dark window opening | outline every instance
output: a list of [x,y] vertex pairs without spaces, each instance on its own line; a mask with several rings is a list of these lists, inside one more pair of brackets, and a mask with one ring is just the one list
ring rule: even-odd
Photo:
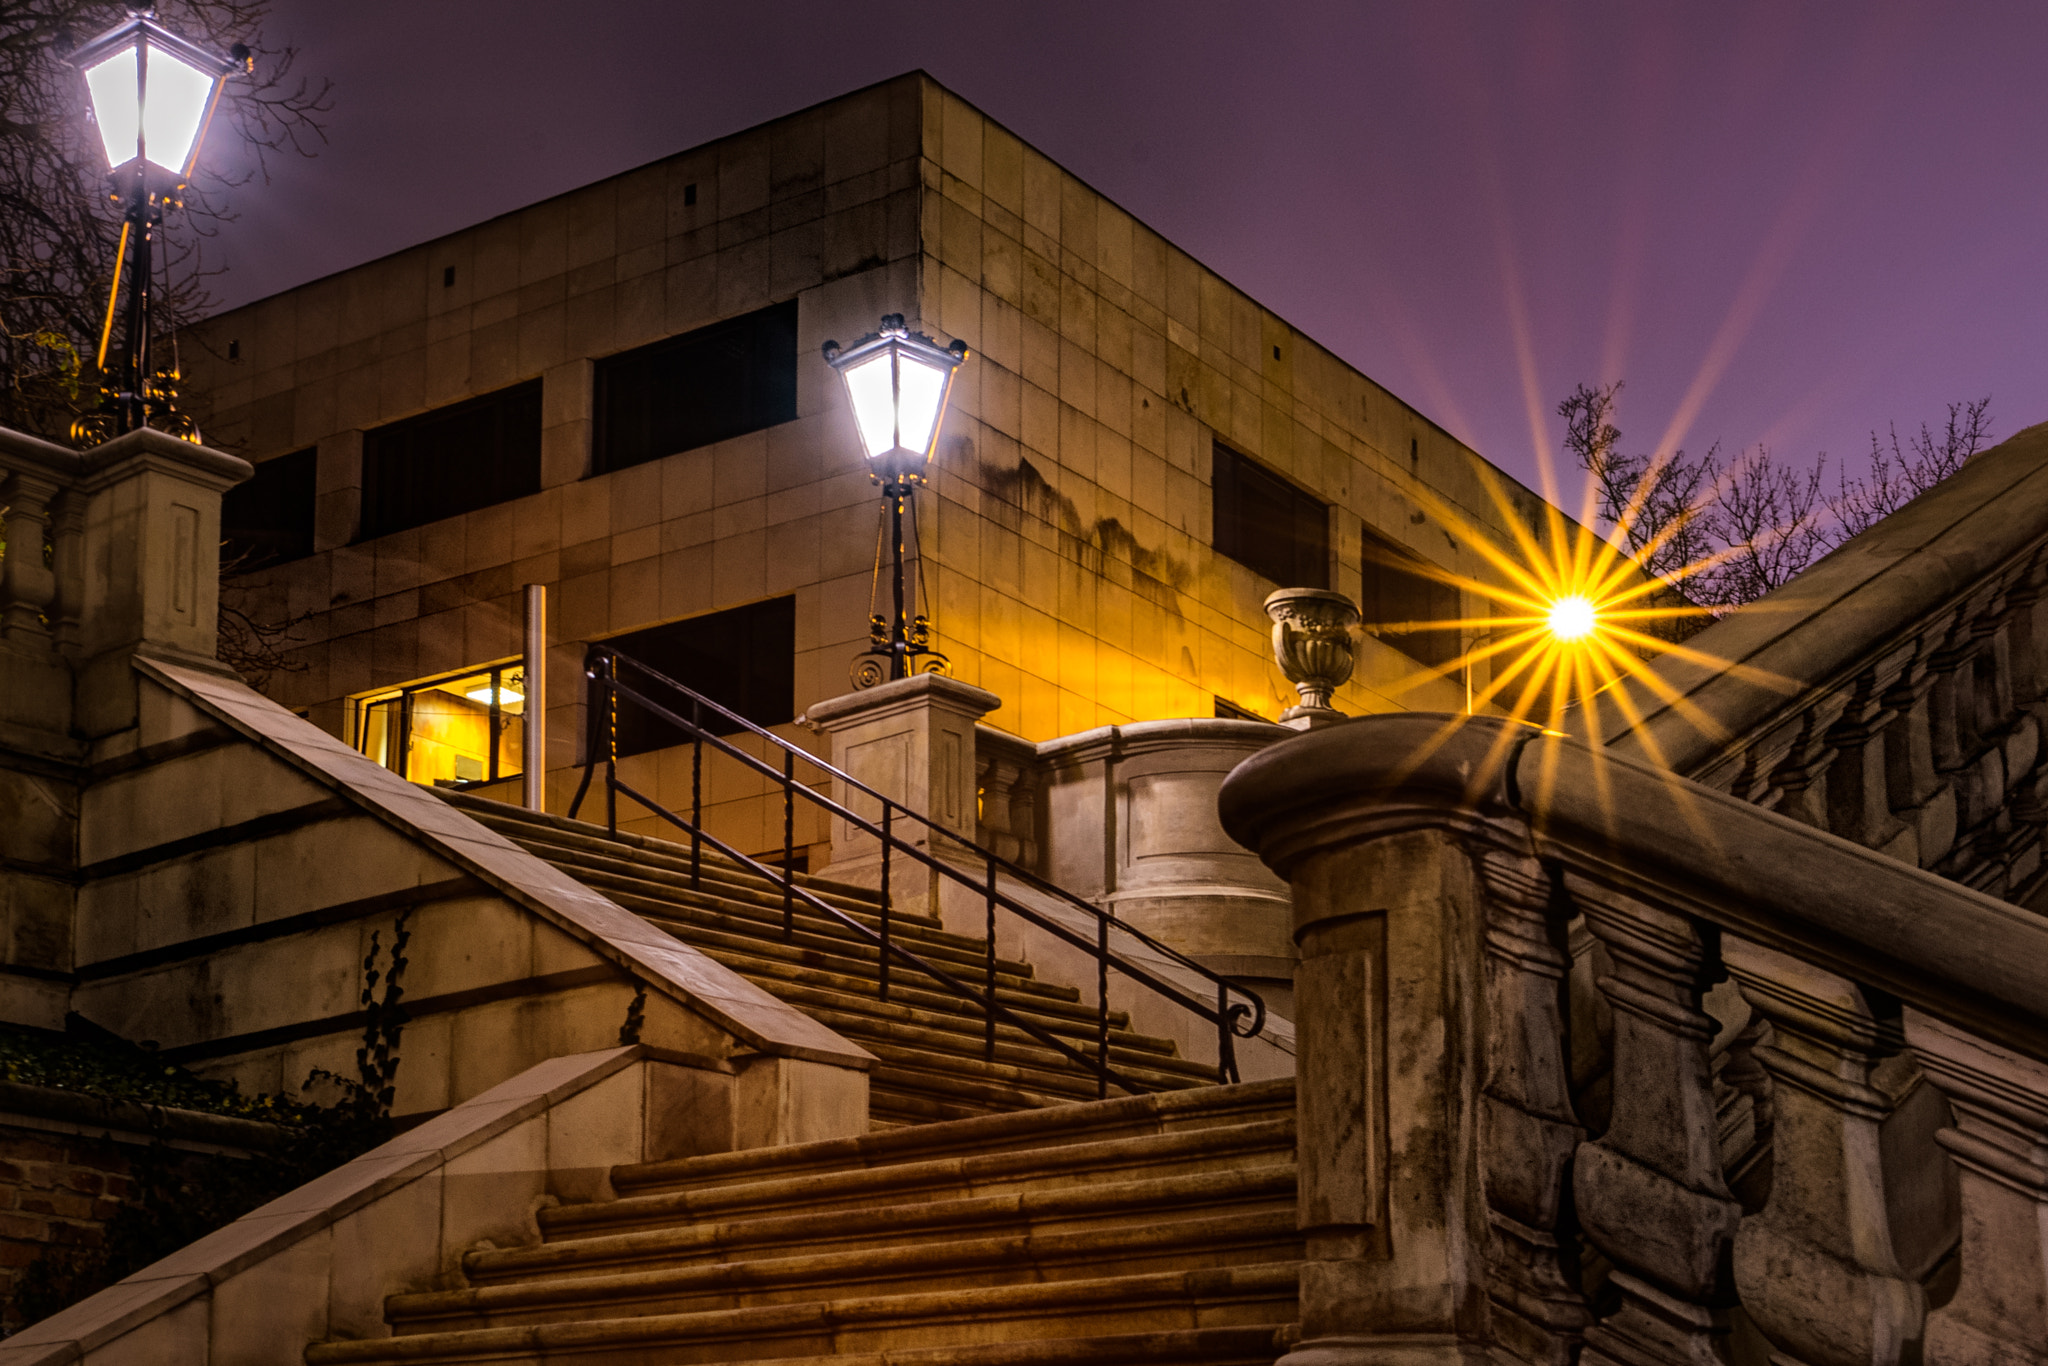
[[229,342],[227,351],[228,359],[232,361],[240,359],[240,345],[238,339],[233,339]]
[[1220,443],[1215,443],[1212,481],[1214,548],[1281,587],[1328,588],[1328,505]]
[[696,183],[689,183],[684,186],[683,201],[685,206],[694,206],[697,201],[697,193],[698,187]]
[[443,272],[443,282],[444,288],[453,286],[455,282],[455,268],[452,266],[445,266]]
[[1459,588],[1436,577],[1425,562],[1368,529],[1364,533],[1360,613],[1366,629],[1393,647],[1434,668],[1449,664],[1462,653],[1461,630],[1455,625],[1430,627],[1424,623],[1455,623],[1462,615]]
[[1240,705],[1220,695],[1214,695],[1214,716],[1219,719],[1233,719],[1255,721],[1263,721],[1267,719],[1255,711]]
[[792,301],[597,361],[595,369],[595,471],[600,473],[622,469],[789,421],[796,417],[797,303]]
[[256,463],[251,479],[228,490],[222,497],[222,566],[228,572],[244,572],[305,557],[313,553],[318,450],[310,448]]
[[366,432],[364,445],[361,528],[358,539],[365,540],[487,507],[540,491],[542,382],[534,380]]
[[[764,727],[789,722],[794,718],[795,597],[788,596],[639,631],[603,642],[627,657],[697,692],[751,722]],[[622,697],[617,722],[618,754],[623,757],[687,743],[686,733]],[[688,716],[689,703],[622,662],[619,681],[679,715]],[[733,734],[742,728],[720,715],[706,711],[702,728],[714,734]]]

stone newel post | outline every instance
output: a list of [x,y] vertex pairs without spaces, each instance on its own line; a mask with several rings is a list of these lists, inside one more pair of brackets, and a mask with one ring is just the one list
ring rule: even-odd
[[[941,676],[927,673],[812,704],[803,720],[832,738],[832,763],[854,779],[930,820],[935,829],[897,815],[891,833],[937,857],[953,852],[948,834],[971,840],[976,830],[975,723],[1002,703],[986,690]],[[833,821],[830,877],[872,887],[880,884],[882,860],[877,840],[843,820]],[[889,885],[895,907],[921,912],[938,904],[935,874],[901,854],[892,860]],[[864,818],[880,823],[880,805],[873,798],[835,782],[834,798]]]

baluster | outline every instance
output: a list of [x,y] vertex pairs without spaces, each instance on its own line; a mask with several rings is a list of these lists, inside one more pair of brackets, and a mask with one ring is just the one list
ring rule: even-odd
[[1960,1279],[1952,1300],[1928,1315],[1923,1359],[1932,1366],[2041,1366],[2048,1361],[2048,1065],[1909,1009],[1904,1012],[1905,1037],[1927,1075],[1949,1100],[1955,1122],[1936,1136],[1959,1173],[1961,1201]]
[[1892,1239],[1880,1130],[1893,1104],[1871,1081],[1879,1063],[1902,1048],[1897,1018],[1881,1018],[1857,985],[1781,954],[1731,937],[1723,940],[1723,958],[1746,1000],[1774,1027],[1773,1041],[1752,1051],[1772,1080],[1772,1190],[1764,1210],[1743,1220],[1734,1241],[1734,1276],[1745,1311],[1787,1360],[1815,1366],[1867,1366],[1900,1362],[1921,1339],[1925,1293],[1902,1269]]
[[691,885],[694,890],[701,888],[702,802],[702,769],[703,739],[701,702],[693,696],[691,705],[693,746],[691,796]]
[[880,924],[881,952],[879,962],[879,998],[884,1002],[888,1001],[890,984],[891,937],[891,857],[893,843],[892,824],[893,803],[885,799],[882,803],[881,822],[882,830],[880,876]]
[[783,792],[783,856],[782,867],[783,899],[783,941],[788,944],[793,938],[794,892],[793,829],[794,803],[794,753],[785,749],[782,780]]
[[996,1030],[996,986],[997,964],[996,929],[996,861],[992,856],[986,864],[985,928],[986,940],[986,963],[985,1056],[992,1061],[995,1054]]
[[1723,1361],[1730,1289],[1721,1273],[1741,1211],[1722,1178],[1708,1047],[1715,1026],[1701,1006],[1711,976],[1708,932],[1679,916],[1570,876],[1567,882],[1593,933],[1608,950],[1614,970],[1597,981],[1613,1015],[1612,1119],[1601,1139],[1579,1148],[1572,1168],[1578,1215],[1589,1241],[1611,1260],[1610,1288],[1619,1293],[1620,1305],[1587,1330],[1582,1360],[1586,1366],[1642,1366],[1646,1363],[1706,1363]]
[[1496,1339],[1520,1360],[1563,1365],[1573,1360],[1592,1315],[1580,1288],[1575,1224],[1566,1193],[1573,1154],[1587,1136],[1572,1107],[1566,1023],[1567,916],[1553,911],[1551,877],[1537,860],[1489,849],[1477,859],[1486,890],[1485,973],[1489,1027],[1479,1118],[1483,1186],[1493,1232],[1488,1281]]
[[1890,687],[1875,669],[1858,677],[1854,697],[1826,738],[1836,753],[1825,778],[1827,830],[1868,847],[1877,847],[1897,828],[1887,799],[1885,753],[1887,729],[1898,715],[1882,701]]
[[1098,1098],[1106,1098],[1109,1084],[1109,1019],[1108,984],[1110,916],[1104,911],[1098,918],[1097,966],[1098,1008]]
[[61,488],[58,482],[19,470],[5,484],[4,536],[6,551],[0,562],[0,631],[8,642],[19,645],[44,645],[50,642],[51,634],[43,615],[56,597],[56,578],[43,557],[50,504]]

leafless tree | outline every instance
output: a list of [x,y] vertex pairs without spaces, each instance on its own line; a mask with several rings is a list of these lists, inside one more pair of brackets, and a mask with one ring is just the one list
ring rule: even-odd
[[[1888,449],[1873,431],[1871,471],[1863,478],[1840,472],[1832,497],[1825,486],[1826,454],[1805,465],[1783,461],[1763,446],[1725,463],[1716,446],[1697,458],[1681,449],[1661,457],[1620,453],[1621,433],[1611,420],[1618,382],[1598,389],[1580,385],[1557,408],[1565,423],[1565,448],[1595,482],[1598,520],[1649,574],[1661,580],[1674,597],[1716,615],[1755,599],[1788,581],[1826,553],[1956,472],[1990,441],[1989,398],[1950,405],[1946,428],[1939,436],[1923,423],[1919,435],[1902,444],[1894,425]],[[1680,637],[1704,623],[1680,618],[1662,631]]]
[[[64,59],[67,51],[127,17],[129,6],[104,0],[0,0],[0,424],[62,438],[74,415],[97,404],[95,361],[120,226],[107,186],[81,74]],[[221,52],[241,42],[256,54],[254,75],[229,81],[215,123],[215,140],[228,128],[254,153],[254,168],[232,175],[206,169],[229,159],[205,155],[175,231],[166,235],[155,305],[159,326],[168,331],[206,308],[204,243],[230,215],[229,191],[261,171],[272,154],[311,154],[322,139],[321,118],[330,107],[329,85],[299,76],[293,48],[265,45],[263,30],[270,0],[165,0],[159,17],[179,33]]]

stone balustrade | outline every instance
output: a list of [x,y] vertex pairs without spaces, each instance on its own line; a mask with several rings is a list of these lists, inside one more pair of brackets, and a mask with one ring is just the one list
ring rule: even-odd
[[2048,426],[2041,425],[1974,458],[1961,472],[1759,602],[1726,617],[1659,662],[1660,689],[1641,688],[1632,708],[1604,708],[1606,740],[1617,750],[1684,774],[1701,783],[2005,899],[2042,908],[2048,890],[2041,850],[2048,823],[2048,775],[2041,744],[2048,690]]
[[[1651,764],[1502,721],[1409,714],[1367,718],[1279,743],[1240,765],[1221,793],[1225,826],[1293,886],[1298,978],[1302,1222],[1311,1260],[1303,1279],[1301,1339],[1285,1366],[1469,1360],[1480,1351],[1527,1363],[2048,1363],[2048,920]],[[1742,1029],[1766,1157],[1737,1181],[1724,1165],[1725,1040],[1708,996],[1732,991],[1754,1012]],[[1596,1030],[1611,1060],[1611,1088],[1596,1108],[1575,1091],[1575,1060]],[[1600,1009],[1574,1008],[1568,982],[1588,970]]]

